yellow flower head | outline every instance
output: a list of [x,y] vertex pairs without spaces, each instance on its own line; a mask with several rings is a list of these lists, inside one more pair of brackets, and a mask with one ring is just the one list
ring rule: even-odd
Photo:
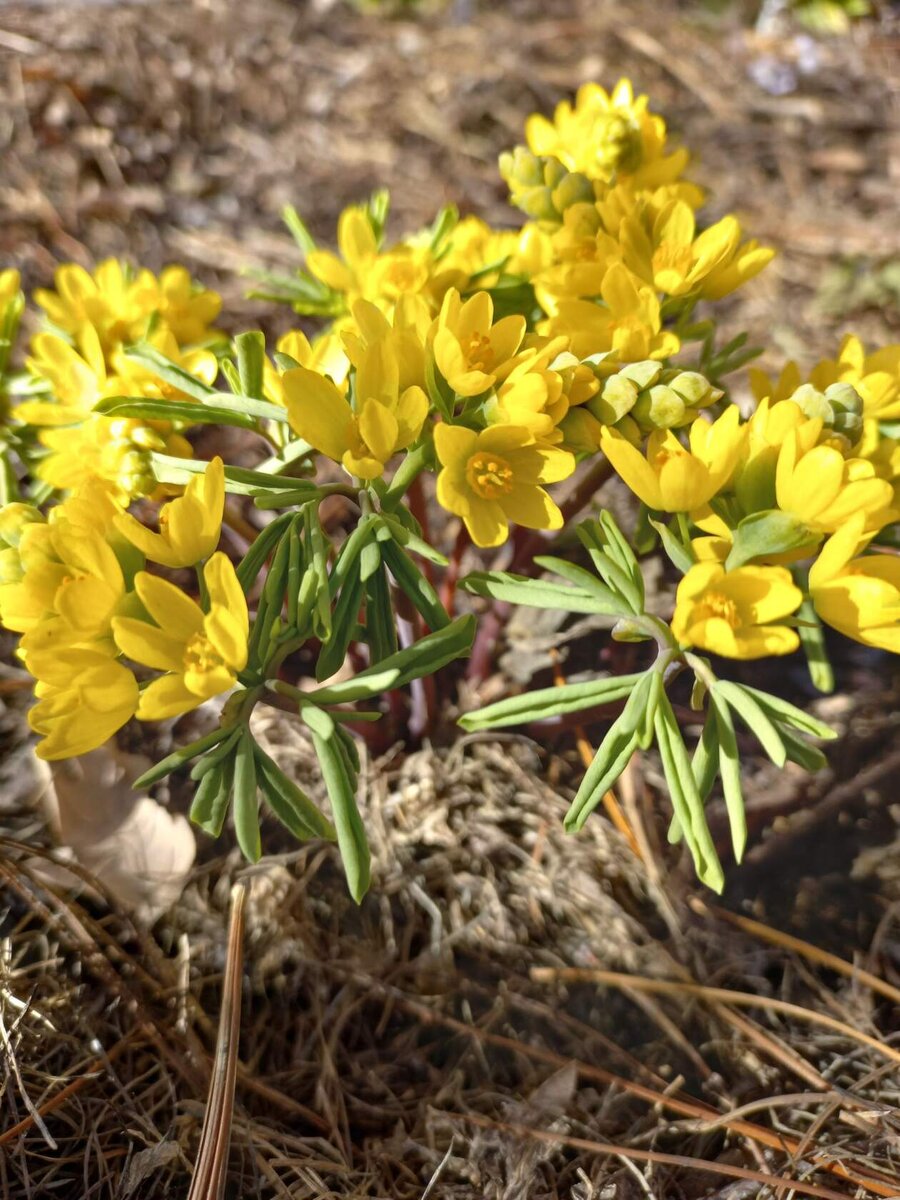
[[[449,236],[448,245],[440,259],[441,272],[454,287],[462,288],[469,278],[478,274],[481,287],[492,287],[499,278],[501,272],[508,275],[531,277],[550,264],[553,256],[550,235],[533,223],[528,223],[520,230],[496,230],[478,217],[468,216],[459,221]],[[494,268],[487,275],[483,274],[489,268]]]
[[90,325],[95,329],[104,353],[123,343],[138,340],[146,331],[150,317],[158,307],[159,291],[157,279],[148,269],[131,271],[116,259],[108,259],[101,263],[92,274],[76,264],[62,265],[55,273],[55,291],[41,289],[35,290],[34,297],[52,323],[69,335],[77,336],[85,325]]
[[112,518],[118,509],[107,491],[96,483],[51,509],[49,521],[28,506],[17,504],[7,506],[0,515],[0,529],[9,549],[3,553],[3,582],[0,586],[0,620],[9,629],[23,634],[18,652],[33,675],[44,678],[43,664],[52,664],[54,653],[64,648],[82,648],[110,653],[111,618],[119,611],[126,594],[126,577],[121,563],[129,558],[111,538]]
[[574,104],[564,101],[557,105],[552,122],[539,114],[532,115],[526,123],[526,139],[533,154],[555,156],[571,171],[581,172],[591,179],[609,183],[618,178],[631,178],[637,187],[652,188],[677,179],[687,166],[689,155],[684,149],[665,155],[666,127],[662,118],[649,112],[647,95],[635,97],[629,80],[621,79],[610,94],[592,82],[579,88]]
[[648,359],[663,359],[677,353],[681,345],[677,334],[662,328],[660,302],[655,291],[635,277],[623,263],[614,263],[605,273],[600,291],[604,306],[585,300],[560,299],[553,315],[538,328],[548,335],[568,335],[571,350],[580,360],[596,353],[612,351],[620,362],[636,362]]
[[71,425],[85,419],[99,400],[105,397],[120,394],[124,390],[117,379],[108,372],[99,336],[93,326],[87,325],[80,329],[75,346],[55,334],[39,333],[31,341],[31,353],[25,364],[31,374],[49,386],[50,398],[26,400],[16,407],[13,414],[18,421],[38,427]]
[[350,361],[357,371],[357,395],[370,398],[386,391],[389,396],[413,386],[425,387],[425,345],[432,323],[432,316],[427,304],[420,296],[406,296],[398,301],[391,321],[372,303],[360,300],[352,307],[353,327],[342,334],[342,341]]
[[150,560],[171,568],[181,568],[195,565],[214,553],[220,538],[225,493],[223,461],[216,456],[208,465],[202,475],[196,475],[187,484],[183,495],[163,505],[159,513],[159,533],[154,533],[128,513],[120,513],[114,520],[115,528]]
[[204,566],[204,578],[209,597],[209,612],[205,614],[197,603],[167,581],[142,571],[135,578],[136,593],[154,623],[121,616],[113,621],[115,640],[122,653],[137,663],[166,672],[142,690],[137,710],[138,719],[160,720],[183,713],[234,687],[239,672],[246,666],[249,625],[246,600],[230,560],[221,552],[214,554]]
[[741,245],[741,226],[735,217],[727,216],[698,234],[695,215],[690,205],[682,199],[673,199],[655,210],[649,203],[642,209],[637,208],[622,223],[619,230],[626,265],[639,277],[667,295],[680,296],[695,293],[710,299],[721,298],[763,269],[774,255],[774,251],[751,242]]
[[435,428],[435,448],[442,467],[437,482],[437,499],[444,508],[462,518],[475,544],[484,547],[498,546],[506,540],[511,522],[531,529],[560,529],[563,522],[562,514],[543,486],[566,478],[574,471],[575,459],[570,453],[537,442],[527,429],[519,426],[495,425],[478,433],[465,427],[440,423]]
[[799,647],[799,639],[795,629],[776,623],[795,612],[802,602],[802,593],[794,584],[789,571],[781,567],[744,566],[727,573],[719,562],[708,561],[695,564],[683,578],[677,589],[675,612],[671,624],[674,635],[683,647],[694,647],[729,658],[750,659],[791,653]]
[[855,557],[871,538],[866,534],[864,515],[856,514],[825,543],[809,573],[809,592],[816,610],[822,620],[846,636],[861,643],[900,654],[900,559],[890,554],[872,554]]
[[386,311],[392,311],[394,305],[402,296],[422,294],[433,304],[435,287],[440,291],[433,254],[427,246],[406,244],[380,251],[371,221],[365,209],[360,207],[348,207],[339,218],[337,236],[339,256],[327,250],[313,250],[307,255],[306,268],[315,278],[343,296],[346,309],[350,310],[358,299],[370,300]]
[[419,437],[429,410],[427,397],[419,386],[399,390],[399,365],[391,354],[373,356],[364,370],[358,372],[355,410],[334,383],[316,372],[299,367],[287,371],[282,378],[289,421],[293,431],[321,453],[341,464],[349,474],[367,480],[378,478],[396,452],[409,446]]
[[604,427],[601,437],[601,447],[614,468],[633,492],[652,510],[672,512],[691,512],[701,509],[729,484],[741,456],[745,435],[738,409],[731,405],[714,423],[699,417],[690,427],[688,449],[671,430],[656,430],[649,436],[646,457],[617,430]]
[[218,293],[198,286],[192,279],[186,268],[176,265],[165,267],[159,276],[157,309],[161,323],[180,346],[195,345],[209,339],[216,331],[210,327],[221,311],[222,299]]
[[42,737],[36,748],[37,757],[52,761],[84,754],[102,745],[134,715],[138,701],[138,686],[133,674],[110,654],[94,649],[64,648],[55,649],[35,661],[35,669],[42,673],[35,688],[36,704],[29,710],[28,719],[31,728]]
[[460,396],[474,396],[485,392],[511,369],[513,357],[521,345],[526,329],[525,317],[512,315],[493,323],[493,301],[488,292],[478,292],[464,302],[454,288],[447,292],[433,331],[433,350],[436,366],[451,388]]
[[814,533],[832,533],[858,513],[864,514],[866,530],[878,529],[898,515],[892,510],[893,490],[889,482],[877,477],[873,463],[863,458],[846,458],[840,449],[828,444],[817,444],[822,430],[821,419],[807,421],[788,432],[778,454],[775,482],[777,506],[783,511],[794,515]]
[[[515,357],[514,364],[484,407],[484,416],[490,425],[502,424],[525,427],[538,440],[553,443],[563,440],[558,426],[568,411],[569,403],[563,375],[551,366],[566,347],[565,339],[539,339],[546,344],[530,345]],[[580,386],[573,379],[569,382],[575,387]]]

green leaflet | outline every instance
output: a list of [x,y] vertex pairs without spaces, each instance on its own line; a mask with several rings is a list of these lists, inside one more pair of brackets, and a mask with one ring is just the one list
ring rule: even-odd
[[279,820],[299,839],[322,838],[332,841],[336,839],[336,832],[333,826],[300,787],[284,773],[264,750],[257,744],[254,749],[259,784],[267,803]]
[[711,689],[711,694],[727,704],[739,715],[745,724],[758,740],[769,757],[777,766],[782,767],[787,759],[784,744],[776,727],[753,696],[740,685],[728,681],[718,680]]
[[230,731],[226,728],[219,727],[208,734],[177,750],[150,768],[137,778],[132,785],[135,790],[149,787],[171,773],[185,766],[189,762],[213,747],[228,735]]
[[228,755],[203,777],[196,789],[190,812],[190,819],[212,837],[220,836],[228,810],[233,785],[234,759],[233,755]]
[[265,360],[265,337],[260,331],[246,331],[235,336],[234,341],[237,357],[237,367],[241,393],[249,398],[263,400],[263,383]]
[[324,735],[309,724],[309,710],[303,709],[300,715],[311,729],[315,749],[331,803],[338,843],[350,893],[359,904],[368,889],[370,880],[370,857],[365,831],[356,802],[356,779],[352,776],[333,728],[331,735]]
[[429,581],[419,570],[405,551],[393,541],[388,541],[381,544],[381,553],[385,564],[390,571],[397,585],[410,600],[432,631],[444,628],[450,622],[450,618],[443,606],[437,593]]
[[747,835],[747,826],[741,779],[741,766],[733,722],[728,706],[713,693],[710,693],[710,705],[717,727],[719,746],[719,769],[730,827],[735,860],[740,864],[746,847]]
[[502,700],[460,717],[458,723],[468,731],[497,728],[545,719],[617,701],[627,697],[642,677],[641,673],[569,684],[538,690]]
[[234,757],[234,773],[233,794],[235,830],[239,846],[247,859],[255,864],[261,856],[261,845],[259,823],[256,772],[253,737],[245,726],[241,734]]
[[599,601],[595,595],[583,590],[546,580],[534,580],[506,572],[473,572],[460,581],[460,587],[471,593],[515,604],[540,608],[557,609],[577,613],[614,615],[621,606],[613,610]]

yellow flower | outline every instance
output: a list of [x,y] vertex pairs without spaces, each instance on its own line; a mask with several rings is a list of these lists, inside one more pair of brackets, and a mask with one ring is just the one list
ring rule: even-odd
[[180,345],[193,345],[209,339],[216,331],[210,328],[220,312],[222,305],[221,296],[216,292],[202,288],[195,284],[186,268],[176,265],[165,267],[159,276],[157,309],[160,318],[166,328]]
[[478,433],[464,427],[440,423],[435,428],[435,448],[442,467],[437,482],[437,499],[444,508],[462,518],[475,544],[484,547],[498,546],[507,539],[510,522],[532,529],[560,529],[563,522],[562,513],[542,486],[567,478],[574,471],[575,460],[568,452],[538,443],[526,428],[498,424]]
[[108,259],[101,263],[92,274],[76,264],[67,264],[58,268],[55,274],[56,291],[41,289],[35,291],[34,298],[54,325],[72,336],[78,335],[86,324],[93,326],[105,353],[121,343],[138,340],[146,331],[150,317],[158,306],[159,289],[157,280],[149,270],[142,269],[132,272],[116,259]]
[[367,480],[378,478],[395,452],[410,446],[419,436],[429,409],[427,397],[420,387],[412,386],[399,392],[399,368],[389,354],[380,365],[372,363],[372,370],[357,374],[356,412],[331,380],[303,367],[292,368],[282,376],[290,428],[321,453],[341,464],[349,474]]
[[436,366],[451,388],[460,396],[474,396],[483,393],[510,369],[512,359],[522,342],[526,328],[525,317],[512,315],[493,323],[493,301],[488,292],[478,292],[463,303],[456,289],[449,289],[434,327],[433,348]]
[[877,477],[874,464],[863,458],[845,458],[843,452],[831,445],[816,444],[822,429],[822,422],[816,418],[788,431],[778,455],[775,480],[777,505],[780,509],[795,516],[814,533],[832,533],[858,513],[864,513],[867,531],[878,529],[897,516],[892,510],[893,490],[889,482]]
[[138,686],[133,673],[109,655],[95,649],[57,648],[35,666],[43,673],[35,688],[36,703],[28,712],[30,727],[42,737],[35,750],[39,758],[52,761],[84,754],[102,745],[134,715],[138,700]]
[[120,513],[114,520],[115,528],[152,561],[171,568],[191,567],[213,554],[219,542],[225,495],[224,466],[221,458],[215,457],[208,465],[202,475],[196,475],[188,483],[182,496],[163,505],[159,513],[159,533],[153,533],[128,513]]
[[774,255],[774,250],[759,247],[754,241],[740,245],[741,227],[735,216],[727,216],[698,234],[693,209],[683,200],[671,200],[655,212],[649,207],[644,214],[638,209],[622,223],[619,234],[623,246],[625,263],[635,274],[665,294],[679,296],[696,293],[706,298],[721,298],[764,268]]
[[[87,645],[108,638],[111,620],[125,595],[125,579],[120,561],[107,539],[112,502],[107,493],[89,488],[85,493],[52,509],[49,520],[33,519],[17,505],[12,516],[19,564],[18,579],[0,586],[0,620],[9,629],[26,635],[21,645],[30,671],[27,651],[32,644],[27,635],[41,627],[41,646],[48,649],[47,640],[51,635],[61,641]],[[85,507],[93,509],[99,524],[93,526],[86,523]],[[11,515],[5,510],[5,524]],[[11,535],[5,530],[5,541]]]
[[79,331],[75,346],[55,334],[39,333],[32,339],[30,356],[25,363],[32,375],[48,384],[51,392],[51,398],[27,400],[19,404],[13,412],[14,417],[23,423],[40,427],[71,425],[85,419],[101,398],[118,394],[123,390],[115,377],[109,375],[98,333],[93,326],[86,325]]
[[894,653],[900,653],[900,559],[890,554],[874,554],[854,557],[868,542],[863,514],[859,514],[851,519],[826,542],[809,572],[809,591],[816,610],[823,621],[853,640]]
[[640,281],[621,263],[615,263],[606,271],[600,291],[604,307],[587,300],[565,299],[558,301],[555,313],[539,327],[541,332],[551,335],[565,335],[569,337],[571,350],[580,360],[596,353],[612,351],[620,362],[635,362],[647,359],[663,359],[677,353],[681,345],[677,334],[662,328],[660,302],[654,290]]
[[646,457],[617,430],[604,427],[601,437],[601,447],[614,468],[633,492],[652,510],[672,512],[692,512],[702,508],[728,485],[740,459],[745,437],[745,427],[740,426],[740,415],[737,407],[731,406],[713,423],[702,417],[694,421],[689,431],[689,450],[671,430],[656,430],[649,436]]
[[20,290],[20,275],[17,269],[8,268],[0,271],[0,313],[16,298]]
[[117,617],[112,624],[118,648],[131,660],[166,673],[142,689],[136,715],[142,720],[160,720],[183,713],[234,687],[239,672],[246,666],[249,623],[245,598],[230,560],[221,552],[214,554],[204,566],[204,578],[209,597],[209,612],[205,614],[198,605],[171,583],[142,571],[135,577],[135,590],[154,624],[128,617]]
[[546,344],[530,346],[519,353],[494,394],[484,405],[484,417],[490,425],[507,425],[524,427],[538,440],[550,443],[562,441],[562,435],[558,427],[570,407],[563,376],[551,366],[566,347],[566,339],[539,339]]
[[[530,277],[551,263],[553,254],[549,234],[533,223],[528,223],[520,230],[496,230],[478,217],[468,216],[459,221],[449,236],[449,244],[440,259],[441,272],[448,284],[463,289],[470,276],[479,275],[479,284],[483,287],[493,286],[502,274]],[[486,275],[482,274],[489,268],[493,269]]]
[[358,298],[367,299],[388,310],[404,295],[425,294],[432,302],[431,289],[436,280],[434,257],[427,246],[399,245],[381,253],[369,216],[362,207],[348,207],[339,218],[337,238],[340,257],[327,250],[314,250],[307,255],[306,267],[314,277],[345,297],[345,307],[350,310]]
[[[843,339],[836,359],[820,361],[809,374],[809,383],[822,392],[833,383],[849,383],[859,394],[863,403],[863,416],[868,419],[892,421],[900,417],[900,344],[890,345],[868,354],[859,338],[851,334]],[[758,401],[767,396],[776,401],[790,398],[803,383],[801,371],[795,362],[788,362],[776,380],[759,369],[750,369],[751,387]]]
[[729,658],[750,659],[791,653],[799,647],[799,639],[795,629],[776,623],[795,612],[802,602],[802,594],[785,568],[745,566],[726,573],[722,564],[707,560],[691,567],[678,586],[675,611],[670,625],[681,646],[698,648]]
[[424,388],[426,379],[426,358],[425,345],[432,323],[432,314],[421,296],[412,295],[398,299],[391,321],[371,302],[360,300],[352,308],[353,327],[342,333],[342,341],[350,361],[357,371],[356,387],[357,395],[370,398],[384,391],[389,396],[413,386]]
[[666,127],[662,117],[649,113],[647,95],[635,97],[629,80],[621,79],[610,94],[594,83],[584,84],[577,93],[574,105],[566,100],[557,105],[552,122],[536,113],[526,121],[526,139],[533,154],[555,156],[571,171],[577,171],[605,183],[624,177],[630,178],[636,187],[651,188],[677,179],[687,166],[689,155],[684,149],[665,155]]

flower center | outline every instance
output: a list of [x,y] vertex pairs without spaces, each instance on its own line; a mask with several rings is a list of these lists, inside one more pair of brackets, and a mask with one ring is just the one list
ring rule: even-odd
[[494,362],[494,352],[489,338],[478,332],[474,332],[469,337],[464,348],[466,360],[471,369],[489,372]]
[[220,654],[216,650],[208,638],[202,633],[196,633],[186,643],[184,653],[184,663],[185,671],[192,671],[204,674],[226,665]]
[[512,466],[501,457],[486,453],[477,453],[469,459],[466,472],[467,480],[473,491],[481,498],[491,500],[512,492],[514,485],[514,476]]
[[743,624],[738,608],[734,601],[724,594],[713,591],[704,596],[699,606],[699,615],[702,620],[718,618],[724,619],[732,629],[739,629]]

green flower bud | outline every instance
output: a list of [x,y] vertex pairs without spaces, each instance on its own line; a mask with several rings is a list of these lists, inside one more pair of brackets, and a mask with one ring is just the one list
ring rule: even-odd
[[601,425],[594,416],[583,407],[577,407],[570,410],[559,425],[563,435],[563,446],[574,454],[593,454],[599,449]]
[[511,203],[535,220],[559,225],[566,209],[577,203],[594,201],[593,184],[584,176],[575,172],[568,172],[563,164],[555,157],[534,155],[525,146],[517,146],[513,151],[501,154],[499,161],[500,172],[509,187]]
[[658,362],[651,359],[626,365],[617,373],[626,379],[631,380],[639,390],[651,386],[657,382],[662,374],[663,366]]
[[603,424],[614,425],[631,410],[637,402],[639,394],[639,386],[620,372],[606,379],[600,394],[588,400],[587,407],[591,414]]
[[642,426],[648,426],[654,429],[671,429],[685,423],[686,407],[685,402],[672,387],[664,384],[657,384],[641,393],[631,412],[632,417]]
[[702,374],[692,371],[679,371],[669,382],[669,387],[677,393],[684,401],[686,405],[696,408],[704,407],[720,399],[723,394],[721,390],[714,388]]

